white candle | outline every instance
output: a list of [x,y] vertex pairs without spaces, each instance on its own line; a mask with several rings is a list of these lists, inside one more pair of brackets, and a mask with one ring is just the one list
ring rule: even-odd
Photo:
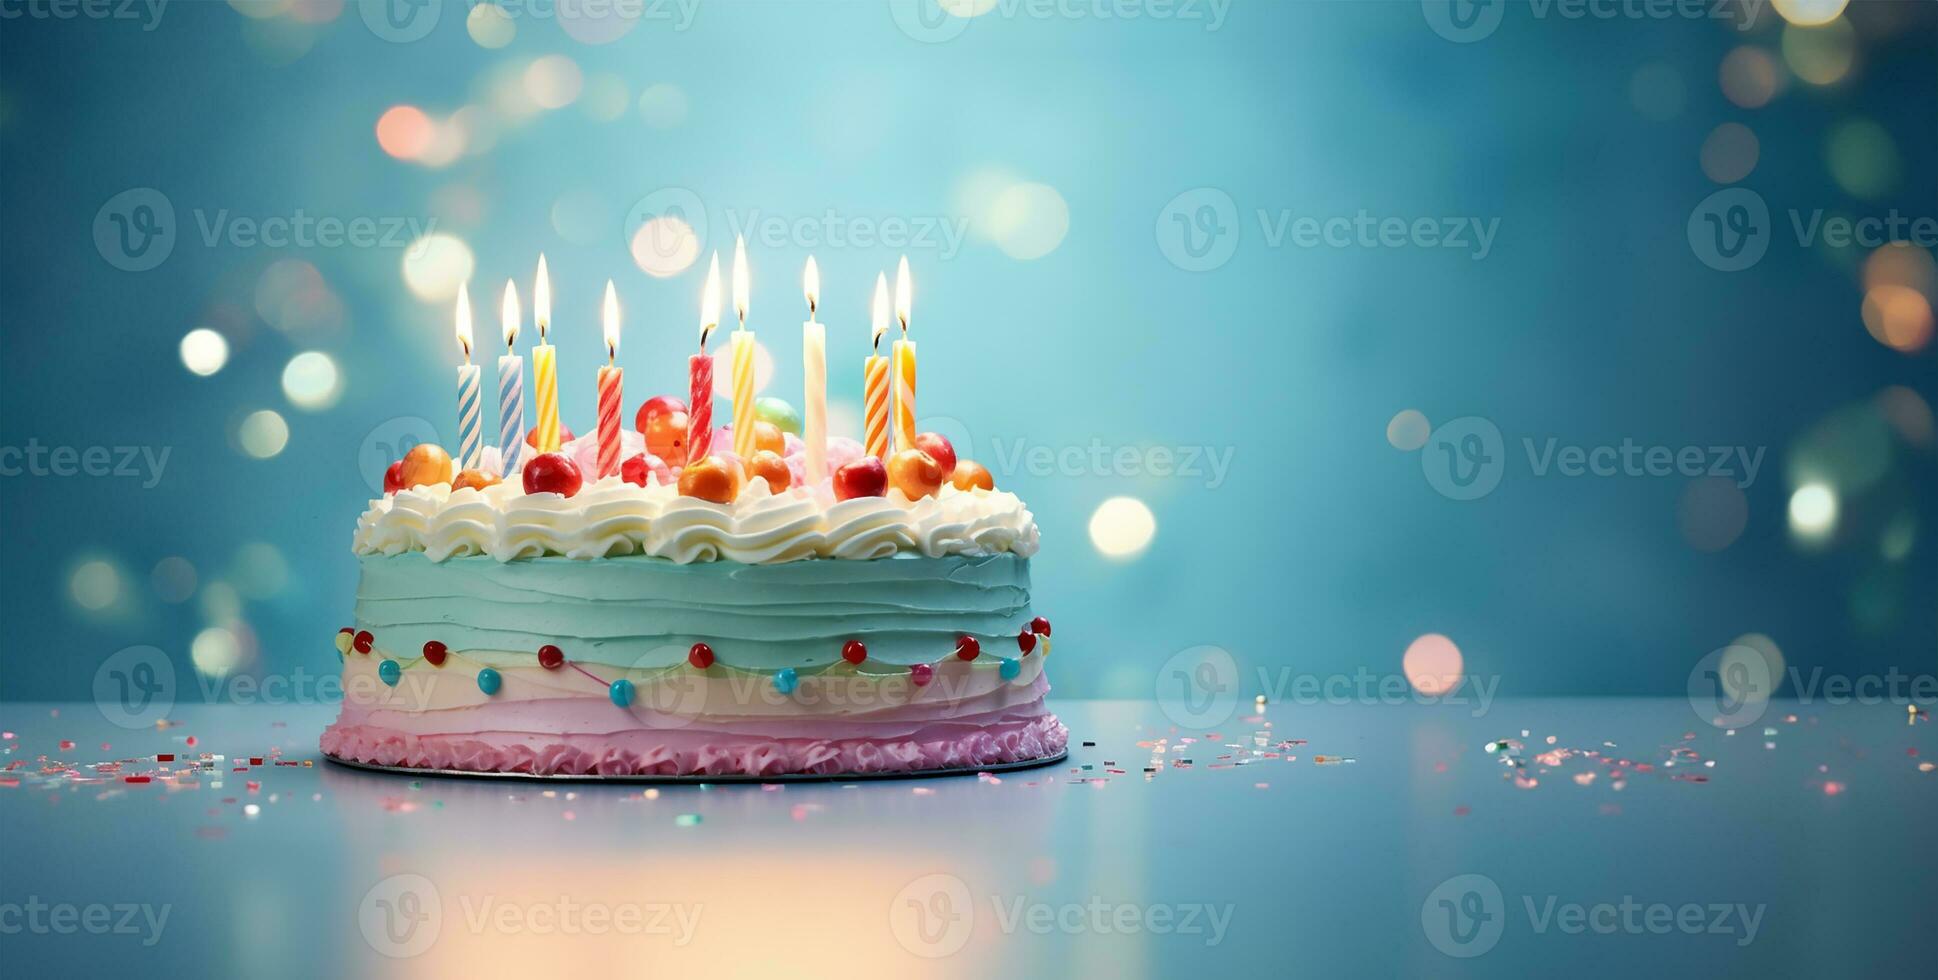
[[818,268],[813,256],[808,257],[804,273],[804,290],[810,316],[803,326],[805,471],[809,486],[817,486],[826,476],[826,352],[824,327],[816,319],[820,287]]

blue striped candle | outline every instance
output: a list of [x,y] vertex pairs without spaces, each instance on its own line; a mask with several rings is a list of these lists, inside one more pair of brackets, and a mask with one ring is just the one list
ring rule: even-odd
[[460,440],[459,460],[461,470],[479,469],[481,458],[481,403],[480,366],[467,363],[458,367],[458,409]]
[[500,447],[503,460],[503,477],[508,478],[516,471],[524,446],[523,399],[522,379],[524,362],[521,356],[509,353],[500,358],[498,363],[500,412],[501,422]]

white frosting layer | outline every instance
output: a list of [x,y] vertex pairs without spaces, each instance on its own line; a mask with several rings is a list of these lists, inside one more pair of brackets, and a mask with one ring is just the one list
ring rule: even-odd
[[487,555],[501,561],[550,555],[581,559],[640,554],[686,563],[719,560],[756,564],[815,558],[875,559],[906,551],[933,557],[1011,552],[1027,558],[1038,550],[1039,534],[1031,513],[1015,495],[1000,491],[942,489],[937,496],[911,501],[894,489],[886,496],[834,502],[824,487],[818,494],[801,487],[770,495],[765,481],[751,480],[734,504],[725,505],[679,495],[672,485],[638,486],[610,477],[587,485],[572,499],[549,493],[527,494],[508,483],[487,488],[451,490],[448,484],[417,487],[374,501],[359,519],[352,550],[361,555],[422,551],[434,562],[456,556]]

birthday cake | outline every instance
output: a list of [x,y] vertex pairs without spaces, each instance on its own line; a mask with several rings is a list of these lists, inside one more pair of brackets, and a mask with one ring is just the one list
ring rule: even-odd
[[[396,768],[512,774],[649,777],[830,776],[980,769],[1058,759],[1068,734],[1045,704],[1051,625],[1031,609],[1029,564],[1040,539],[1031,511],[937,434],[901,435],[890,452],[869,419],[874,453],[852,438],[827,437],[810,390],[807,432],[822,448],[810,454],[792,408],[769,398],[728,427],[712,429],[682,402],[662,395],[639,407],[634,428],[615,431],[601,373],[601,433],[581,438],[547,429],[542,354],[539,426],[504,452],[468,437],[457,463],[438,445],[419,445],[389,469],[383,497],[368,503],[352,540],[361,569],[353,624],[338,631],[345,694],[339,718],[322,736],[323,752],[342,761]],[[712,396],[696,359],[695,404]]]

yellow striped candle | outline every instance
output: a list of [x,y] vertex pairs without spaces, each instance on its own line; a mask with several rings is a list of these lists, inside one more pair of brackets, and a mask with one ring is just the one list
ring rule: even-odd
[[892,349],[892,368],[895,381],[893,423],[897,450],[915,448],[916,347],[907,337],[912,301],[912,286],[907,259],[905,255],[899,262],[896,286],[896,315],[901,327],[901,338],[894,343]]
[[889,303],[885,275],[879,273],[873,303],[872,344],[871,353],[864,361],[865,390],[864,395],[864,446],[866,454],[886,460],[889,454],[888,430],[891,383],[888,358],[879,355],[879,344],[889,324]]
[[533,351],[537,416],[535,440],[538,452],[556,452],[560,447],[560,425],[557,392],[556,350],[547,340],[551,309],[549,280],[545,259],[541,254],[534,292],[535,319],[540,341]]
[[737,236],[732,274],[732,290],[739,326],[731,336],[731,354],[733,451],[743,462],[750,459],[755,449],[754,419],[755,355],[755,334],[745,328],[749,303],[750,279],[743,239]]

